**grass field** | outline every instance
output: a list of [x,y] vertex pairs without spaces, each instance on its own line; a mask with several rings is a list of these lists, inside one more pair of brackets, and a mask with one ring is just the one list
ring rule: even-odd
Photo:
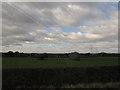
[[44,60],[37,60],[36,58],[28,57],[3,57],[2,60],[2,67],[5,68],[38,68],[42,67],[43,68],[48,67],[46,68],[55,67],[59,67],[57,68],[62,67],[90,67],[105,66],[109,66],[118,65],[118,57],[95,57],[85,58],[81,58],[81,60],[79,61],[73,61],[66,58],[59,59],[57,58],[47,58]]

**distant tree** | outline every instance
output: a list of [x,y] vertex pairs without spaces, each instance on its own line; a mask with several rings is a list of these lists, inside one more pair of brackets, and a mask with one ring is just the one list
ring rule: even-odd
[[19,52],[17,50],[15,53],[15,56],[19,56]]
[[10,51],[7,53],[9,57],[15,56],[14,55],[13,51]]
[[19,54],[20,56],[25,57],[25,54],[23,52]]
[[86,55],[92,55],[92,53],[86,53]]
[[44,58],[45,58],[43,54],[40,54],[38,58],[40,60],[44,60]]
[[43,53],[43,57],[46,58],[48,57],[47,53]]
[[102,52],[101,51],[100,55],[104,56],[108,54],[104,52]]

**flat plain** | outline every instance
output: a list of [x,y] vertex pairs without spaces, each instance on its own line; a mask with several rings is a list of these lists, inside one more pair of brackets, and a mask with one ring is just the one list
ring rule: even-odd
[[92,67],[107,66],[114,66],[118,65],[118,57],[93,57],[85,58],[81,58],[80,61],[74,61],[70,60],[67,58],[46,58],[43,60],[38,60],[37,58],[27,57],[3,57],[2,60],[2,67],[5,68],[59,68],[64,67],[62,68],[67,67]]

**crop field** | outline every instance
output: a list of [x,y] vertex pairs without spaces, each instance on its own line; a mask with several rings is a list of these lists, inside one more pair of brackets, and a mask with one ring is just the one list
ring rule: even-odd
[[37,58],[27,57],[3,57],[2,60],[2,67],[5,68],[42,68],[40,67],[45,68],[57,68],[61,67],[59,68],[64,67],[62,68],[67,67],[92,67],[107,66],[114,66],[118,65],[118,57],[93,57],[85,58],[81,58],[80,61],[74,61],[70,60],[67,58],[45,58],[45,60],[38,60]]

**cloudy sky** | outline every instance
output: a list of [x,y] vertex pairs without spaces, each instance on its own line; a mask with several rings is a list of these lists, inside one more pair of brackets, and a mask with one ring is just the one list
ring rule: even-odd
[[57,53],[72,52],[76,51],[82,53],[86,53],[91,52],[91,46],[93,49],[93,53],[100,52],[118,52],[118,4],[114,2],[82,2],[71,3],[69,2],[61,3],[63,2],[21,2],[17,3],[13,2],[3,2],[2,5],[2,50],[3,52],[7,52],[11,50],[14,51],[34,53],[48,52]]

